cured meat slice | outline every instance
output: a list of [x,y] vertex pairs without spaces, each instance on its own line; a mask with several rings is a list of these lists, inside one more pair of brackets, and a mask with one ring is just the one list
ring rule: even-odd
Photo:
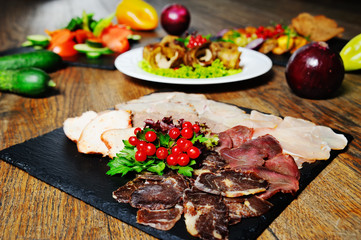
[[256,176],[252,173],[244,173],[239,171],[229,170],[224,170],[215,173],[205,172],[199,175],[195,181],[194,186],[200,190],[208,193],[220,195],[228,197],[238,197],[246,195],[254,194],[265,191],[268,185],[268,183],[262,179]]
[[108,149],[105,144],[101,139],[101,134],[105,131],[110,129],[114,129],[131,128],[131,119],[130,113],[122,110],[111,110],[100,113],[85,126],[77,143],[77,147],[79,152],[87,154],[101,154],[105,157],[108,153]]
[[116,154],[120,152],[124,147],[124,145],[123,140],[127,140],[130,136],[134,135],[134,129],[136,128],[126,128],[124,129],[113,129],[107,130],[101,134],[101,139],[105,144],[108,149],[108,155],[111,159],[112,158],[116,157]]
[[183,213],[183,206],[178,204],[174,207],[169,209],[153,210],[143,209],[139,209],[137,213],[137,223],[144,224],[142,225],[147,225],[160,230],[169,230],[174,227],[176,223],[181,217]]
[[265,163],[265,167],[270,170],[286,175],[294,177],[295,177],[298,181],[300,177],[300,173],[297,165],[292,156],[284,154],[279,154],[277,155],[271,159],[266,161]]
[[215,172],[220,170],[223,169],[226,164],[226,163],[223,158],[221,158],[219,154],[216,152],[210,152],[208,156],[207,154],[206,160],[205,158],[202,163],[202,167],[199,169],[195,169],[194,174],[196,176],[197,176],[204,172]]
[[186,182],[183,177],[179,175],[174,175],[176,176],[171,176],[164,179],[162,181],[144,185],[140,187],[132,193],[130,204],[132,207],[139,208],[143,208],[151,210],[155,210],[171,208],[178,204],[182,200],[183,192],[187,186]]
[[295,177],[289,176],[275,172],[264,167],[257,167],[255,168],[247,170],[257,175],[259,177],[268,181],[269,183],[269,187],[266,192],[264,192],[259,195],[258,196],[263,199],[267,199],[271,197],[278,192],[289,193],[295,193],[299,188],[299,181]]
[[193,236],[198,237],[202,239],[228,239],[229,232],[228,229],[228,212],[227,208],[222,199],[221,195],[216,195],[210,194],[192,189],[186,189],[184,193],[183,202],[184,200],[184,215],[187,231]]
[[83,130],[88,123],[97,116],[97,113],[93,111],[89,111],[85,112],[80,116],[66,119],[63,124],[63,129],[66,136],[71,140],[75,142],[77,142],[78,141]]
[[126,183],[126,184],[114,191],[112,195],[114,199],[121,203],[129,203],[131,198],[131,196],[135,190],[137,190],[140,186],[144,185],[145,181],[144,179],[139,178],[135,178],[135,179]]
[[279,143],[275,138],[270,135],[265,135],[248,141],[243,144],[238,148],[226,149],[222,149],[220,152],[222,157],[227,161],[230,168],[235,169],[246,169],[251,167],[260,166],[264,164],[265,160],[270,159],[280,153],[282,153],[282,149]]
[[229,224],[232,225],[237,223],[241,221],[242,218],[255,217],[260,216],[264,214],[269,211],[269,210],[273,205],[269,202],[252,195],[252,196],[233,198],[224,198],[224,202],[226,205],[228,209],[229,215]]
[[244,126],[238,125],[236,126],[231,128],[227,130],[220,133],[219,134],[219,139],[220,145],[217,149],[218,152],[222,149],[227,148],[235,148],[239,147],[244,143],[252,138],[253,134],[253,129]]

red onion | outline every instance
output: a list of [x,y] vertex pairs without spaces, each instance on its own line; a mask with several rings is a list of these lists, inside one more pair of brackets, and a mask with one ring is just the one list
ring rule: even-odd
[[344,76],[344,68],[342,60],[339,54],[328,47],[327,43],[323,42],[313,42],[302,47],[292,54],[287,64],[285,73],[288,84],[295,94],[301,97],[313,99],[325,99],[331,97],[341,86]]
[[169,4],[171,5],[166,5],[163,9],[161,13],[161,24],[164,29],[168,34],[173,35],[178,35],[178,36],[182,34],[188,29],[190,22],[190,14],[187,8],[184,6],[180,4]]

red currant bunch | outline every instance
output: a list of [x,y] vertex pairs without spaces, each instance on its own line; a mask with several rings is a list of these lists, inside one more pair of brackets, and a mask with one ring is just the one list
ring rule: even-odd
[[207,39],[205,38],[201,35],[190,35],[189,41],[187,45],[187,48],[192,48],[198,46],[200,46],[207,42]]

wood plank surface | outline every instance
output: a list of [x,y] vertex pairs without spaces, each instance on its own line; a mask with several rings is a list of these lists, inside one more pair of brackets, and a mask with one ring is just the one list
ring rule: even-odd
[[[320,125],[325,125],[352,135],[353,139],[346,150],[335,158],[262,234],[258,239],[361,239],[361,201],[360,197],[361,181],[360,127],[361,79],[360,71],[346,73],[342,86],[336,97],[326,100],[311,100],[300,98],[292,93],[285,80],[285,67],[274,66],[269,73],[251,80],[227,84],[200,86],[187,86],[153,83],[131,78],[117,71],[78,67],[67,67],[50,74],[57,85],[56,90],[50,96],[43,98],[30,98],[8,93],[0,93],[0,150],[49,132],[61,126],[66,118],[76,116],[87,110],[101,111],[112,107],[118,103],[130,100],[155,91],[166,89],[195,93],[203,93],[209,98],[277,115],[304,118]],[[0,160],[0,239],[154,239],[153,237],[110,216],[29,175],[25,172]],[[349,39],[361,32],[360,17],[361,1],[288,1],[280,0],[230,1],[205,0],[197,1],[185,0],[180,2],[189,8],[192,16],[191,29],[203,34],[216,34],[220,29],[234,27],[268,25],[272,22],[289,23],[292,18],[305,11],[315,15],[322,14],[336,20],[339,25],[345,28],[342,38]],[[28,34],[44,34],[45,29],[54,30],[65,25],[72,17],[80,16],[83,10],[95,13],[95,18],[102,18],[114,11],[119,1],[72,0],[55,1],[37,0],[13,0],[2,2],[0,10],[0,51],[21,46]],[[164,36],[165,32],[159,27],[153,32],[138,32],[144,38],[135,46],[143,46]],[[172,1],[162,1],[148,0],[160,12],[164,6]]]

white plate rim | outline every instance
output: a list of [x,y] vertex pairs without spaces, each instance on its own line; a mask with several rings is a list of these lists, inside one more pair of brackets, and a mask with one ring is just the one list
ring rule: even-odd
[[121,72],[126,75],[142,80],[155,82],[172,84],[193,85],[215,84],[235,82],[247,80],[260,76],[268,72],[272,67],[272,60],[266,55],[257,51],[245,48],[239,47],[239,50],[242,52],[240,66],[244,67],[241,73],[228,76],[215,78],[173,78],[156,75],[145,71],[139,67],[139,62],[143,59],[142,55],[143,47],[139,47],[128,51],[120,55],[116,58],[114,63],[116,68]]

